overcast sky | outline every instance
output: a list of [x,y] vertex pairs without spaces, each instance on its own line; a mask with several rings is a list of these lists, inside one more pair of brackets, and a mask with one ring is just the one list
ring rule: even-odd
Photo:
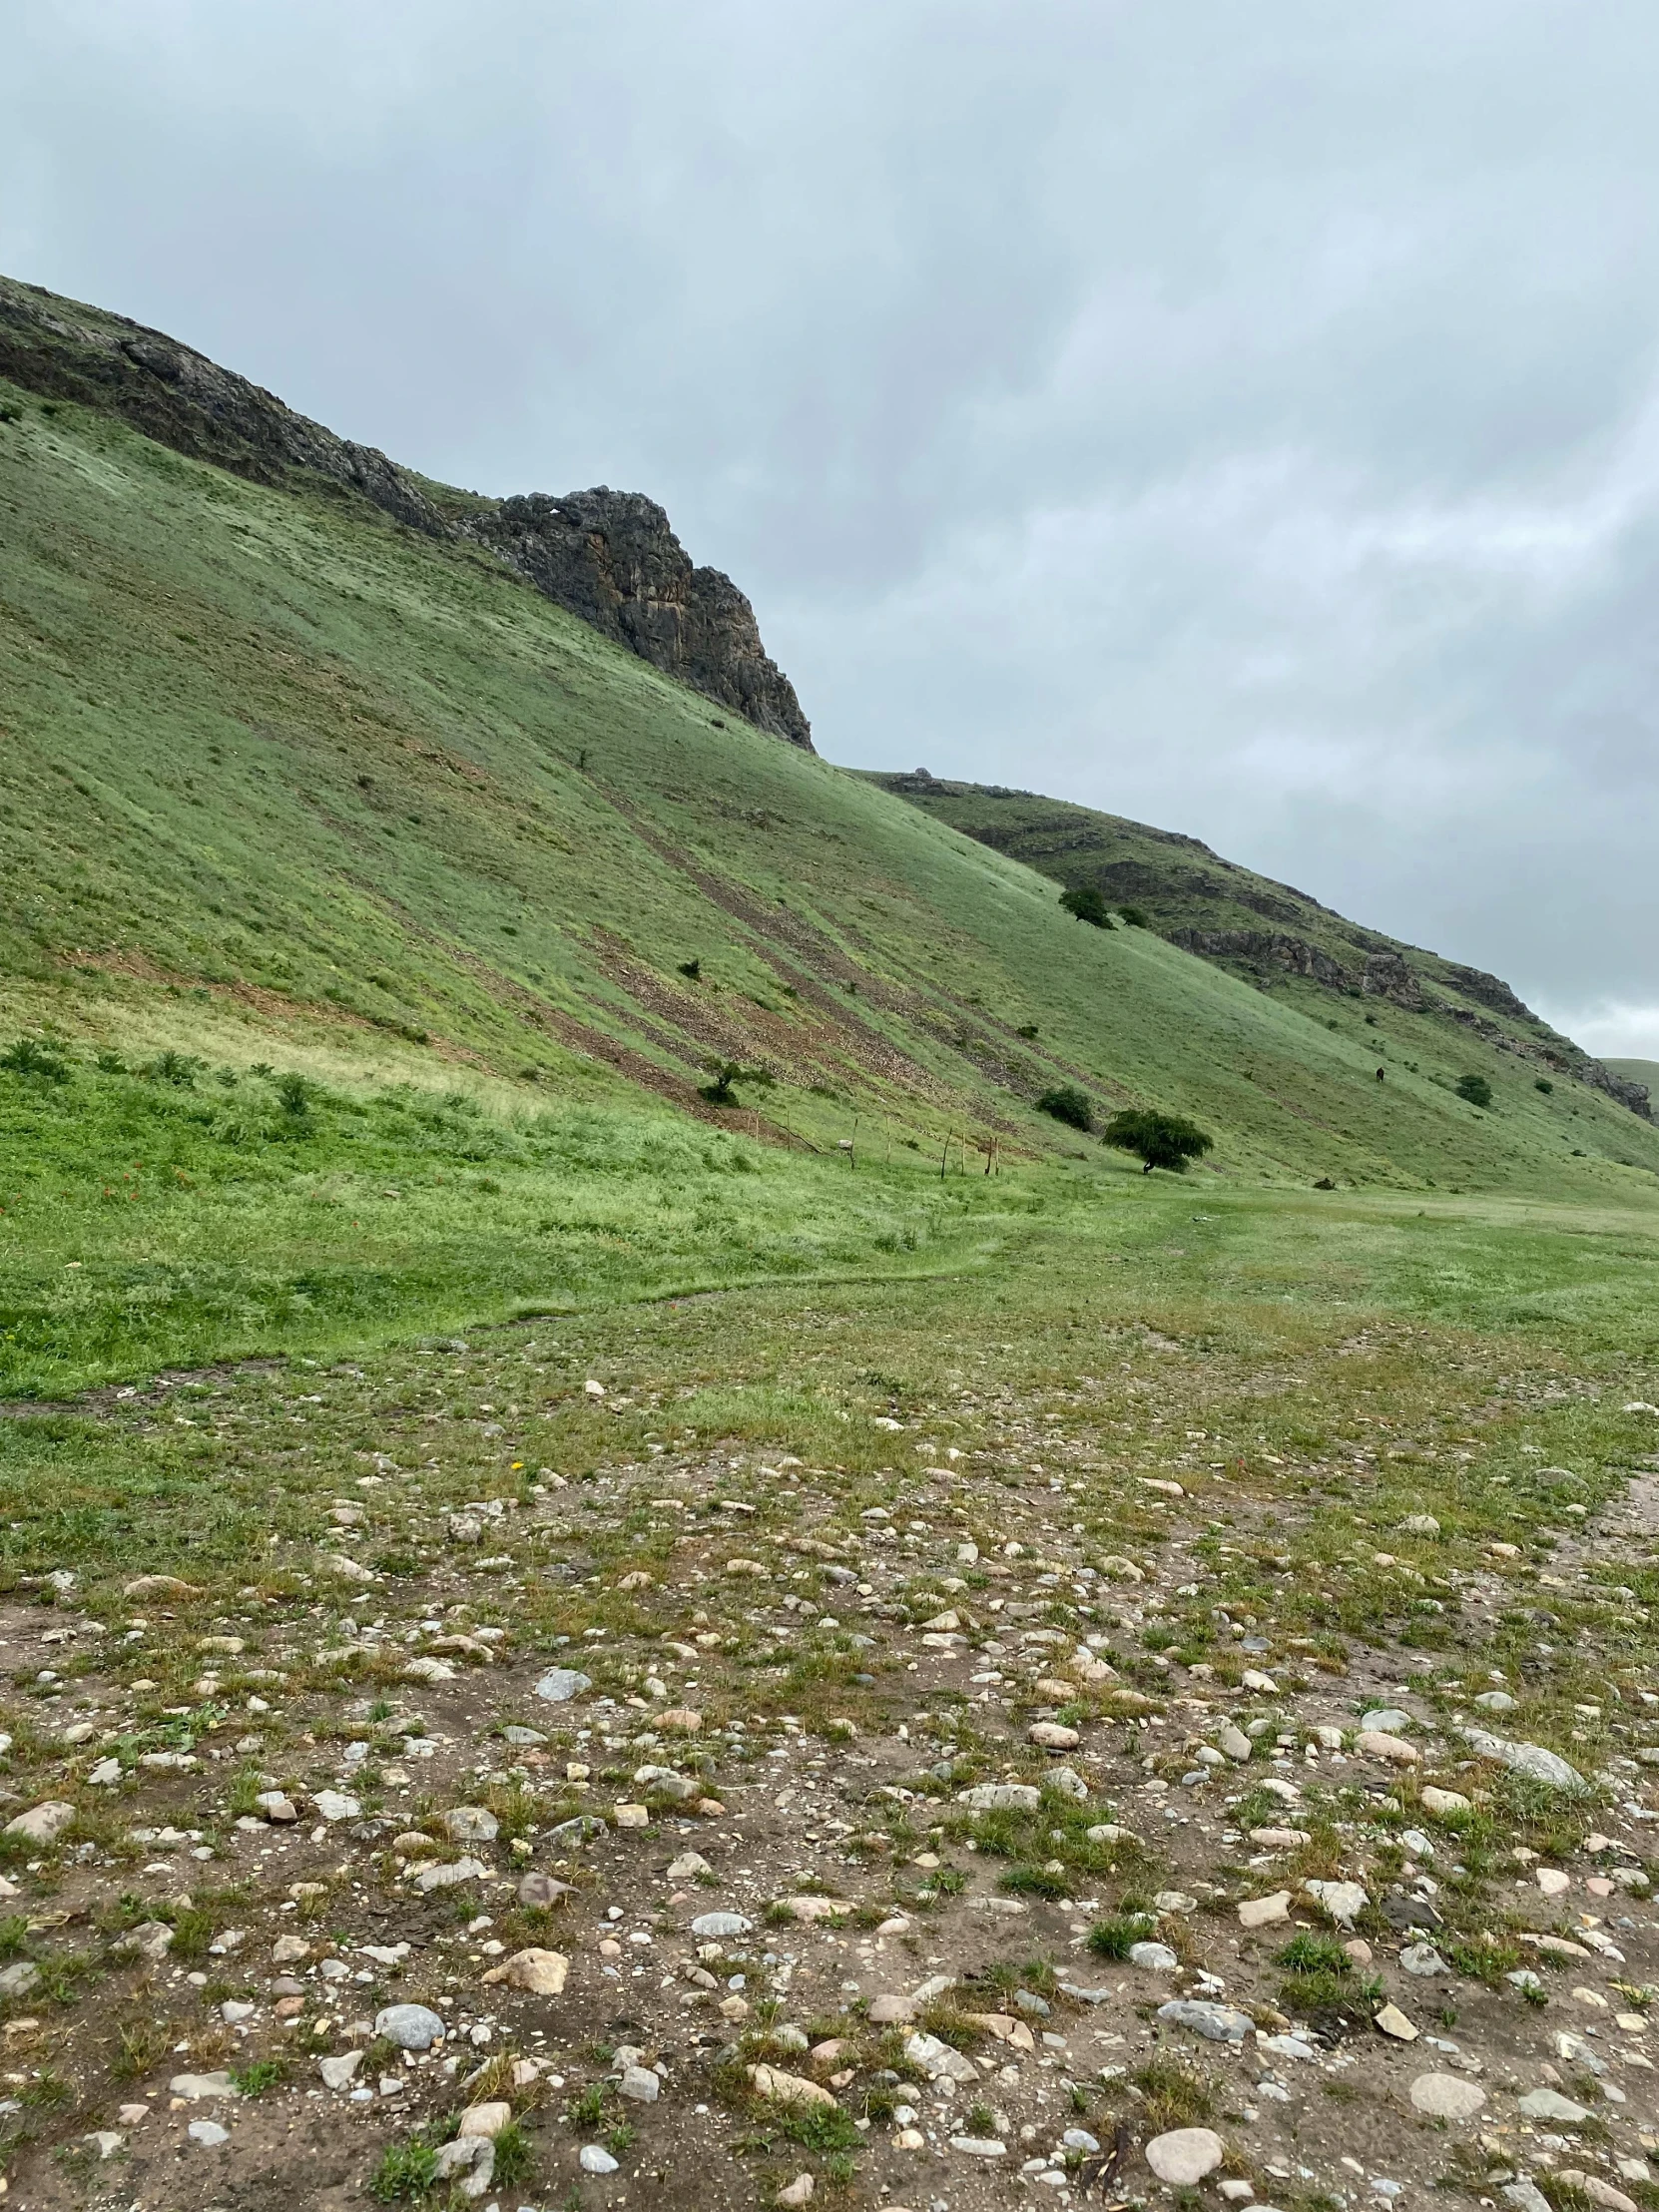
[[661,498],[692,554],[736,576],[833,761],[1019,784],[1190,832],[1374,925],[1497,971],[1594,1050],[1659,1057],[1659,18],[1652,0],[61,0],[8,11],[0,89],[0,269],[163,326],[334,426],[432,474],[492,492],[612,483]]

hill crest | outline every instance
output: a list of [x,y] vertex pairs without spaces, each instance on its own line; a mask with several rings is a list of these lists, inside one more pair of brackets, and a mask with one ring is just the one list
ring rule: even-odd
[[437,539],[463,536],[483,546],[537,590],[659,669],[774,735],[812,751],[811,730],[789,678],[765,652],[751,602],[723,571],[692,565],[660,504],[602,486],[560,497],[529,493],[499,501],[438,485],[287,407],[278,397],[161,331],[0,276],[0,374],[43,396],[72,399],[119,415],[157,442],[255,481],[278,486],[298,472],[363,500],[406,527]]

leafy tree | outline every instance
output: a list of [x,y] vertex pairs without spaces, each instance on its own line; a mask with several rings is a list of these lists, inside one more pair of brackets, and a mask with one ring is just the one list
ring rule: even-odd
[[1143,1161],[1143,1174],[1157,1167],[1184,1174],[1188,1160],[1199,1157],[1213,1148],[1213,1140],[1188,1119],[1148,1109],[1127,1109],[1117,1113],[1107,1125],[1103,1139],[1106,1145],[1133,1153]]
[[1093,1130],[1093,1104],[1084,1092],[1073,1086],[1059,1086],[1045,1091],[1036,1102],[1037,1110],[1067,1125],[1085,1132]]
[[1093,885],[1070,886],[1061,893],[1060,904],[1080,920],[1101,928],[1109,928],[1111,923],[1109,910],[1099,890]]
[[737,1061],[724,1060],[709,1063],[712,1079],[710,1083],[701,1087],[700,1093],[708,1102],[725,1106],[740,1104],[735,1087],[739,1082],[762,1087],[771,1087],[776,1079],[763,1068],[747,1068]]
[[1492,1106],[1493,1095],[1490,1083],[1485,1077],[1477,1074],[1465,1074],[1457,1079],[1455,1087],[1458,1096],[1479,1109],[1488,1109]]
[[1128,925],[1138,927],[1151,927],[1150,918],[1144,910],[1134,905],[1119,906],[1118,911],[1121,919]]

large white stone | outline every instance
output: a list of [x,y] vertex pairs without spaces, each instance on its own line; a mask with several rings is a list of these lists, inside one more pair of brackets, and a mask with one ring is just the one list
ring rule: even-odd
[[1173,2130],[1154,2137],[1146,2144],[1144,2154],[1147,2164],[1158,2178],[1173,2187],[1191,2187],[1203,2180],[1221,2163],[1225,2155],[1225,2147],[1220,2137],[1211,2129],[1194,2127]]
[[1428,2116],[1451,2120],[1465,2120],[1480,2112],[1486,2101],[1485,2092],[1476,2083],[1460,2076],[1437,2072],[1418,2075],[1409,2086],[1410,2101],[1416,2110]]

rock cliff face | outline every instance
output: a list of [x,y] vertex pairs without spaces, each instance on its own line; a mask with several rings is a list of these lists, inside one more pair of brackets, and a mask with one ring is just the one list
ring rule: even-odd
[[0,373],[26,389],[114,412],[159,443],[263,483],[281,485],[298,472],[360,497],[408,527],[437,538],[467,538],[480,543],[542,593],[656,667],[770,733],[812,751],[810,727],[788,678],[765,653],[751,603],[721,571],[693,567],[660,506],[642,496],[600,488],[557,499],[538,494],[497,502],[460,497],[440,504],[417,478],[375,449],[357,444],[290,410],[278,398],[166,335],[111,314],[0,276]]
[[647,497],[600,487],[562,497],[537,494],[510,497],[493,513],[474,516],[460,526],[496,551],[547,595],[641,657],[773,734],[811,750],[811,730],[790,680],[765,652],[751,604],[727,575],[710,568],[694,566],[671,527],[665,510]]

